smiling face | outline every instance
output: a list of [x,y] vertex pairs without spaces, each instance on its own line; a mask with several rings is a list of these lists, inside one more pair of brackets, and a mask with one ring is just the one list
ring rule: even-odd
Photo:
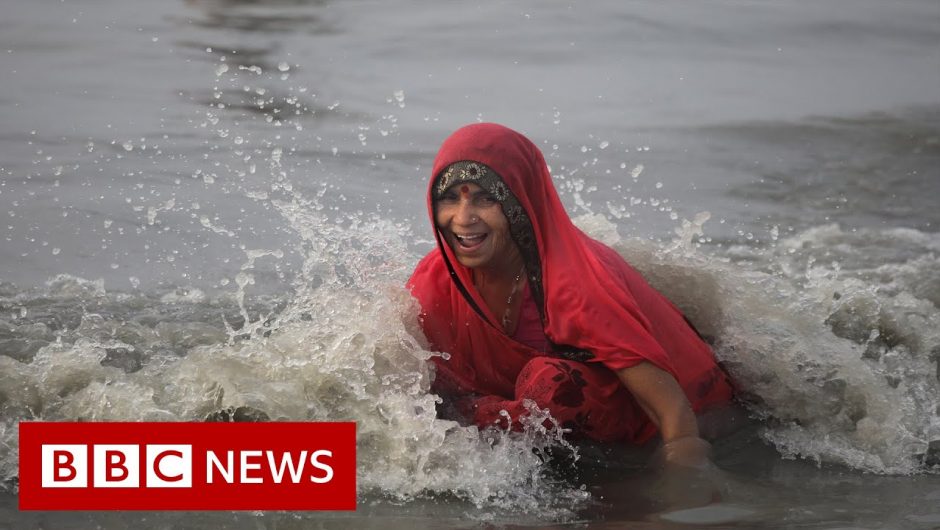
[[509,267],[518,252],[510,236],[509,223],[498,200],[475,183],[457,183],[447,189],[435,203],[435,220],[437,227],[461,264],[468,268],[497,269]]

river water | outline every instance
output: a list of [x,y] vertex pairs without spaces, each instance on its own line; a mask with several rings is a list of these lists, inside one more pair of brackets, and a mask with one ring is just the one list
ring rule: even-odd
[[[483,526],[692,527],[940,528],[940,6],[935,0],[796,2],[454,2],[286,0],[168,0],[160,2],[44,0],[8,6],[0,23],[0,473],[0,525],[12,527],[454,528]],[[739,403],[752,419],[714,446],[723,501],[704,508],[674,511],[658,502],[658,478],[643,466],[647,453],[623,448],[580,447],[580,473],[549,472],[531,449],[560,443],[552,433],[482,433],[437,418],[415,305],[401,285],[432,240],[423,197],[433,154],[450,131],[474,121],[497,121],[524,132],[543,149],[568,210],[588,232],[615,247],[693,319],[738,385]],[[252,406],[274,419],[357,421],[358,426],[360,509],[355,513],[19,513],[16,504],[17,423],[22,420],[197,420],[222,407]]]

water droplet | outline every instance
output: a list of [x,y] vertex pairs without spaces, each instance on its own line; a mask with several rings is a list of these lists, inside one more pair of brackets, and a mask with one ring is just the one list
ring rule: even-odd
[[240,136],[236,136],[233,141],[237,145],[241,145],[244,143],[244,139]]
[[290,70],[290,65],[286,62],[280,62],[278,65],[278,70],[282,72],[286,72]]
[[607,141],[602,141],[601,143],[600,141],[599,148],[601,149],[605,149],[611,144]]
[[639,164],[631,171],[631,175],[633,179],[637,179],[643,171],[645,167],[641,164]]
[[216,68],[215,72],[217,76],[220,76],[229,71],[229,66],[226,64],[221,64]]
[[133,149],[133,145],[132,143],[128,141],[129,142],[124,142],[122,145],[125,150],[128,151],[132,151]]
[[404,91],[402,90],[396,90],[393,94],[395,99],[397,102],[400,108],[404,108],[405,106],[404,100],[405,96]]
[[655,188],[657,189],[661,189],[663,188],[663,184],[662,182],[658,182],[655,184]]
[[53,255],[58,255],[61,251],[61,249],[57,247],[56,247],[51,250],[51,251]]

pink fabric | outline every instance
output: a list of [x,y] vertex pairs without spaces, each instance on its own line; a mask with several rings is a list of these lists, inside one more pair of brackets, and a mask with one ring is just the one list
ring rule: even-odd
[[538,309],[532,296],[530,287],[526,284],[523,293],[523,300],[517,327],[512,337],[516,341],[521,343],[539,352],[546,353],[550,351],[549,343],[544,331]]
[[[592,374],[599,370],[609,376],[592,378],[590,392],[632,400],[613,372],[646,361],[674,375],[695,410],[730,400],[731,389],[723,372],[717,367],[712,352],[673,305],[655,290],[616,252],[586,235],[573,225],[555,191],[547,165],[537,147],[520,134],[497,124],[474,124],[458,130],[444,142],[435,160],[428,189],[427,207],[433,228],[435,222],[431,190],[436,176],[454,162],[468,160],[482,162],[498,173],[531,219],[539,254],[544,295],[544,335],[554,343],[592,352],[594,359],[586,365]],[[506,335],[472,284],[470,270],[460,265],[435,227],[438,244],[417,266],[407,285],[421,304],[421,324],[433,350],[450,353],[449,361],[436,357],[436,392],[493,396],[489,402],[520,400],[519,391],[533,392],[534,384],[517,384],[532,359],[547,355],[527,345],[532,334],[528,326],[523,330],[526,341],[520,342]],[[647,418],[631,408],[616,410],[621,398],[609,400],[613,408],[605,412],[605,423],[596,427],[610,432],[589,435],[601,440],[620,433],[626,439],[639,443],[656,432]],[[485,423],[492,419],[483,414],[476,421]],[[481,309],[478,314],[465,296]]]

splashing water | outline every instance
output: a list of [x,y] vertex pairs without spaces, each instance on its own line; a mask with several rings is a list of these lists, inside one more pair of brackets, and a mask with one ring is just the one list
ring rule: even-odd
[[[543,427],[548,413],[533,408],[524,433],[467,427],[437,417],[438,398],[430,392],[431,356],[416,323],[417,306],[402,285],[417,258],[406,242],[413,238],[406,227],[378,216],[337,213],[322,201],[331,188],[326,175],[315,174],[319,189],[291,180],[294,170],[318,171],[290,163],[297,150],[279,135],[285,129],[300,132],[314,114],[349,118],[341,104],[319,105],[316,95],[284,86],[250,87],[233,75],[237,69],[262,76],[261,67],[220,64],[209,73],[220,81],[202,125],[213,134],[203,168],[186,159],[180,174],[274,212],[298,242],[294,248],[245,241],[246,232],[219,215],[194,215],[205,235],[237,242],[242,261],[221,294],[193,287],[148,288],[134,275],[130,294],[106,289],[105,283],[62,274],[40,289],[24,291],[0,282],[0,477],[15,488],[17,422],[26,419],[197,421],[223,408],[250,407],[273,420],[356,421],[358,428],[360,497],[398,501],[457,499],[478,510],[470,515],[483,520],[502,514],[536,514],[540,519],[571,520],[592,499],[581,487],[551,478],[537,450],[566,444],[559,431]],[[713,345],[751,411],[765,420],[764,437],[785,454],[880,473],[915,473],[937,469],[940,435],[938,372],[940,286],[937,235],[912,230],[844,231],[836,225],[817,227],[788,237],[772,230],[773,248],[736,247],[702,250],[707,213],[681,223],[671,245],[621,239],[607,218],[593,213],[578,221],[590,234],[613,246],[686,313]],[[340,135],[316,140],[304,157],[353,163],[360,149],[398,131],[397,117],[389,114],[376,121],[356,123],[354,141],[344,143]],[[582,178],[598,161],[594,154],[614,151],[606,140],[581,150],[588,157],[580,167],[561,168],[560,186],[580,211],[591,212],[592,177]],[[143,229],[187,229],[175,215],[187,210],[186,200],[158,195],[137,200]],[[262,263],[291,268],[289,291],[263,296],[253,291],[263,280]],[[117,145],[126,157],[153,157],[143,138]],[[613,217],[629,218],[643,201],[631,198],[629,205],[605,202]],[[644,163],[618,163],[633,184],[641,183]],[[258,114],[243,114],[244,123],[227,123],[222,109],[242,107]],[[405,91],[396,89],[386,103],[405,109]],[[197,205],[189,210],[211,211],[211,193]],[[275,79],[293,70],[287,62],[276,65]],[[553,109],[552,122],[559,125],[561,112]],[[650,152],[646,146],[626,150]]]
[[[361,215],[331,221],[316,202],[295,193],[270,202],[297,235],[302,263],[288,299],[245,296],[257,261],[284,257],[279,250],[247,250],[235,292],[213,297],[196,289],[127,293],[107,292],[104,283],[60,275],[39,292],[21,292],[8,285],[0,287],[5,316],[0,325],[0,339],[18,348],[0,358],[1,472],[9,485],[16,475],[16,423],[23,419],[137,420],[160,421],[199,420],[220,409],[250,407],[273,419],[358,422],[360,494],[400,502],[423,498],[454,498],[470,503],[481,519],[511,512],[568,521],[591,499],[580,487],[548,478],[534,449],[564,443],[560,432],[544,429],[545,411],[533,410],[529,428],[523,434],[467,427],[437,417],[438,398],[430,392],[430,356],[416,323],[417,304],[402,286],[415,257],[407,248],[408,229],[387,220]],[[764,436],[785,454],[882,473],[914,473],[930,469],[930,443],[937,440],[937,329],[936,236],[908,230],[845,233],[835,225],[787,237],[765,254],[745,247],[726,252],[734,259],[709,257],[691,241],[703,232],[704,214],[684,225],[672,246],[620,238],[615,227],[603,216],[594,213],[577,219],[579,226],[625,255],[653,284],[677,304],[715,345],[718,356],[738,385],[739,397],[766,422]],[[890,241],[905,249],[893,264],[868,253]]]
[[[707,256],[690,244],[692,237],[700,234],[707,216],[683,224],[673,244],[664,248],[639,240],[606,239],[646,276],[652,285],[669,297],[716,347],[716,354],[736,383],[738,398],[767,423],[763,435],[785,455],[838,464],[876,473],[908,474],[940,469],[940,334],[938,236],[908,229],[844,231],[832,224],[786,238],[768,252],[745,247],[731,248],[729,255],[752,262],[751,268]],[[600,216],[587,220],[591,233],[610,234],[609,223]]]
[[547,430],[541,425],[548,412],[533,410],[530,426],[523,434],[479,429],[436,418],[439,399],[430,392],[431,370],[422,334],[417,325],[417,305],[402,286],[413,257],[404,247],[404,229],[382,219],[348,218],[347,224],[329,221],[314,203],[297,195],[272,203],[300,237],[303,262],[291,298],[251,304],[246,294],[256,260],[283,258],[282,251],[248,251],[233,293],[214,300],[200,291],[132,295],[106,292],[104,284],[70,277],[57,278],[41,294],[7,293],[3,305],[18,303],[29,309],[33,319],[20,318],[5,327],[8,333],[33,340],[18,359],[0,355],[0,408],[2,412],[0,470],[8,483],[16,475],[16,424],[22,419],[125,420],[168,421],[199,420],[220,409],[249,406],[274,420],[357,422],[360,494],[403,501],[444,495],[471,503],[485,519],[497,513],[531,514],[558,519],[570,518],[590,497],[579,488],[543,477],[544,464],[532,450],[563,443],[559,429]]

